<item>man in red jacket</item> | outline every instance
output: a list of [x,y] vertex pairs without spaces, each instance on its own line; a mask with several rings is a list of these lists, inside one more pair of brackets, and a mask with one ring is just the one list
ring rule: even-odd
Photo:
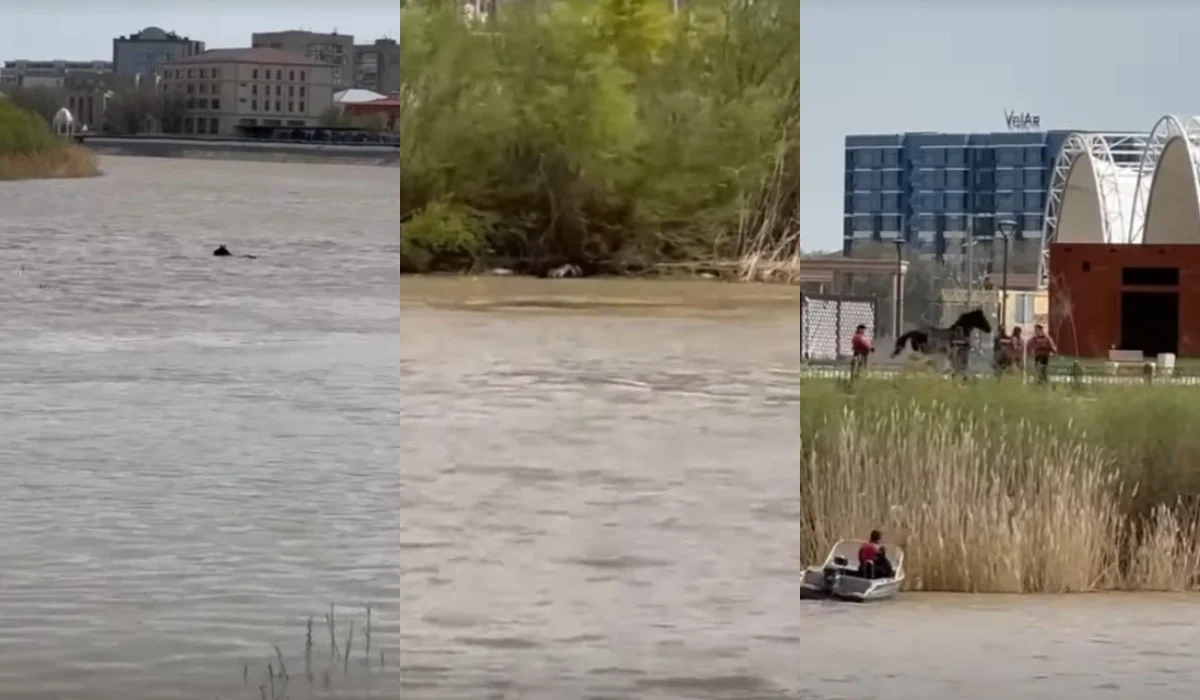
[[866,366],[869,355],[875,351],[871,341],[867,336],[867,325],[861,324],[856,327],[855,332],[851,339],[852,353],[852,375],[858,374],[856,373]]
[[1026,347],[1027,353],[1033,356],[1038,383],[1044,383],[1048,381],[1048,364],[1051,356],[1057,353],[1057,347],[1053,340],[1045,331],[1044,326],[1037,324],[1034,328],[1034,334],[1028,341]]

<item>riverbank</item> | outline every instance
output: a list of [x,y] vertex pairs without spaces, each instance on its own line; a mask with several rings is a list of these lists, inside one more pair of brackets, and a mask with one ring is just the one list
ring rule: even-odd
[[7,180],[90,177],[99,174],[99,168],[94,154],[87,149],[77,145],[65,143],[54,136],[49,127],[38,115],[22,109],[7,99],[0,97],[0,181]]
[[0,181],[32,179],[74,178],[92,177],[100,174],[98,160],[93,152],[81,146],[59,144],[49,149],[30,153],[0,154]]
[[476,277],[437,275],[409,275],[401,278],[400,289],[401,306],[419,306],[468,311],[568,313],[596,313],[630,315],[669,315],[734,316],[780,314],[798,317],[800,301],[798,287],[764,284],[724,284],[714,280],[651,279],[608,277],[562,280],[521,277]]
[[400,150],[390,146],[323,144],[211,139],[184,139],[149,137],[89,136],[82,140],[90,150],[102,156],[112,156],[227,160],[381,166],[398,167],[400,163]]
[[821,560],[831,540],[881,527],[904,548],[911,589],[954,592],[1058,592],[1100,590],[1192,590],[1200,567],[1200,503],[1195,495],[1200,492],[1200,438],[1191,426],[1200,410],[1200,400],[1187,388],[1146,386],[1094,391],[1085,402],[1068,392],[1009,382],[980,382],[968,385],[900,378],[846,389],[844,384],[819,380],[802,381],[801,432],[804,442],[800,485],[803,561]]

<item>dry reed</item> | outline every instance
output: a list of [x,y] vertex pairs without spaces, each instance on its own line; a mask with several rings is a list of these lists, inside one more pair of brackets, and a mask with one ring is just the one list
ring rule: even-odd
[[11,180],[60,178],[79,178],[96,176],[100,173],[97,157],[92,151],[84,147],[75,145],[63,145],[52,148],[28,153],[17,153],[0,155],[0,181]]
[[[348,674],[352,655],[355,621],[351,618],[343,652],[339,647],[336,626],[336,606],[332,603],[325,617],[329,633],[330,657],[321,675],[321,687],[323,691],[335,691],[333,677],[340,662],[343,675]],[[265,672],[257,686],[257,696],[263,700],[286,700],[293,697],[291,691],[292,679],[287,669],[284,653],[280,646],[272,645],[273,656],[265,664]],[[313,630],[313,618],[309,616],[305,625],[304,648],[305,679],[310,695],[315,689],[315,677],[312,666],[314,645]],[[361,665],[367,672],[372,671],[370,643],[368,642],[363,650]],[[365,639],[370,640],[372,636],[373,608],[368,604],[366,626],[363,632]],[[244,664],[242,674],[242,685],[249,690],[249,664]],[[377,648],[379,670],[384,668],[384,649]]]
[[[1146,462],[1133,464],[1131,455],[1089,435],[1084,426],[1107,426],[1105,408],[1031,388],[991,386],[961,388],[957,397],[927,381],[910,380],[863,390],[876,396],[837,395],[806,381],[802,401],[804,453],[801,474],[802,556],[804,562],[821,561],[834,540],[880,528],[905,551],[909,589],[974,592],[1058,592],[1100,590],[1183,590],[1191,587],[1200,559],[1195,511],[1181,494],[1170,500],[1160,498],[1171,490]],[[1158,502],[1149,505],[1140,491],[1148,476],[1157,478]],[[1192,398],[1188,409],[1200,416],[1200,402]],[[1128,403],[1132,398],[1114,396],[1103,400]]]

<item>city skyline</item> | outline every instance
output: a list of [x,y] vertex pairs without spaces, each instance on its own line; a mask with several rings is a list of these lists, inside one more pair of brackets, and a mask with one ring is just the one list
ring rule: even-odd
[[[884,3],[870,0],[806,0],[801,3],[801,232],[805,251],[840,250],[842,241],[845,137],[849,134],[885,134],[918,131],[965,133],[1005,130],[1004,110],[1040,114],[1042,128],[1144,132],[1162,114],[1200,114],[1200,101],[1193,95],[1191,65],[1184,51],[1200,36],[1200,7],[1182,3],[1148,3],[1135,6],[1016,3],[967,5],[937,1]],[[1171,40],[1164,40],[1164,28],[1170,28]]]
[[228,4],[218,13],[204,6],[182,7],[161,4],[135,3],[117,9],[76,7],[19,7],[5,10],[5,21],[0,24],[0,62],[19,59],[38,60],[112,60],[112,39],[154,26],[206,43],[208,48],[232,48],[250,46],[252,33],[297,29],[353,35],[357,43],[369,43],[380,38],[399,39],[399,5],[392,0],[356,0],[350,3],[326,7],[297,4],[260,5],[250,7]]

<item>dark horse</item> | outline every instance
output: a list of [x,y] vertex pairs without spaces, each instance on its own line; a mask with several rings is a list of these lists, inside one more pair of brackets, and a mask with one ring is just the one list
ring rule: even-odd
[[916,353],[950,355],[956,340],[964,340],[968,339],[972,330],[978,330],[987,335],[993,331],[990,322],[981,308],[976,308],[963,314],[948,328],[930,328],[913,330],[900,335],[896,340],[892,357],[898,356],[908,344],[912,349]]

